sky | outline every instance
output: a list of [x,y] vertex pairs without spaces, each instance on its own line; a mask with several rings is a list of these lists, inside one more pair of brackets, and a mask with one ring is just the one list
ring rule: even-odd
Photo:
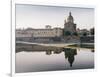
[[67,20],[68,15],[69,17],[69,12],[71,12],[74,19],[74,23],[77,24],[77,28],[84,29],[89,29],[93,27],[94,27],[94,9],[92,8],[82,8],[76,7],[78,8],[74,7],[69,7],[53,6],[47,6],[37,5],[21,4],[16,4],[16,10],[15,8],[16,12],[15,11],[16,15],[15,13],[16,17],[16,28],[35,28],[33,29],[41,28],[45,28],[46,25],[50,25],[53,27],[51,28],[58,27],[64,28],[64,22],[65,18]]

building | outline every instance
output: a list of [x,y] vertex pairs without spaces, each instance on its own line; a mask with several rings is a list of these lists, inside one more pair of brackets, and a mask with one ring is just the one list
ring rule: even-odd
[[51,29],[37,29],[33,30],[33,37],[61,37],[62,35],[62,29],[60,28],[55,28]]
[[[94,43],[94,35],[91,34],[91,29],[93,29],[92,27],[90,30],[84,29],[79,30],[81,29],[77,29],[77,32],[80,37],[80,41],[86,43]],[[92,32],[93,34],[95,33],[93,32]]]
[[24,30],[18,29],[16,31],[16,37],[61,37],[63,33],[61,32],[63,32],[61,28],[56,28],[50,29],[52,28],[48,29],[22,29]]
[[[35,29],[31,28],[23,29],[16,29],[16,40],[20,41],[24,41],[39,42],[44,42],[42,43],[47,42],[73,42],[71,41],[76,42],[78,42],[76,41],[80,39],[75,35],[78,35],[74,33],[78,32],[76,30],[76,24],[74,23],[74,19],[72,15],[71,16],[71,12],[69,12],[69,17],[68,15],[67,22],[65,19],[64,25],[64,29],[58,27],[54,28],[53,29],[50,25],[46,25],[45,28],[41,29]],[[67,34],[69,33],[72,35],[70,36],[65,35]],[[64,37],[65,36],[67,37]]]
[[86,29],[80,29],[82,30],[78,29],[77,30],[77,34],[78,32],[79,36],[86,36],[90,35],[90,31]]
[[71,12],[69,12],[69,17],[68,15],[67,22],[65,18],[64,25],[64,35],[66,35],[66,33],[74,34],[72,33],[76,32],[76,24],[74,23],[74,19],[72,15],[71,16]]
[[25,38],[23,37],[32,37],[32,30],[31,32],[27,30],[26,32],[26,29],[16,29],[16,38],[19,37],[20,38],[21,37]]
[[24,41],[28,41],[41,42],[48,41],[46,42],[50,41],[54,41],[52,40],[57,39],[61,37],[63,33],[63,30],[60,28],[51,28],[50,26],[46,26],[46,28],[44,29],[34,29],[30,28],[21,30],[22,29],[17,29],[16,32],[16,39],[22,41],[23,40]]

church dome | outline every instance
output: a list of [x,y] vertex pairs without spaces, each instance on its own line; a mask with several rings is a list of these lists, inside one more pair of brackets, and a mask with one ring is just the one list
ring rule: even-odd
[[74,21],[72,14],[71,16],[71,12],[69,12],[69,15],[67,19],[67,22],[69,22],[73,23],[73,19]]

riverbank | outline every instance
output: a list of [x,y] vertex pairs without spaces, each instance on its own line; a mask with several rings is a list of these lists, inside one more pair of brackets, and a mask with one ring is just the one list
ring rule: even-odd
[[78,47],[83,48],[94,49],[94,43],[82,43],[78,44],[68,45],[68,47]]
[[78,47],[83,48],[87,48],[94,49],[94,43],[37,43],[25,42],[17,41],[16,44],[20,44],[29,45],[33,45],[44,46],[48,47],[47,46],[51,47],[49,46],[54,47],[58,47],[69,48],[67,47],[71,48],[69,47],[76,48],[80,48]]

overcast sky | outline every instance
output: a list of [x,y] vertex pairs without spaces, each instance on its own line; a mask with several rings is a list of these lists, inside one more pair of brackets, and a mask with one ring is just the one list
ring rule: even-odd
[[67,18],[68,17],[70,10],[74,19],[74,21],[77,25],[77,28],[83,29],[84,28],[90,29],[90,28],[94,27],[94,9],[92,8],[80,8],[64,7],[48,6],[33,5],[17,4],[16,5],[16,28],[26,28],[30,27],[35,28],[45,28],[45,25],[51,25],[53,27],[59,27],[63,28],[64,26],[64,20],[67,19]]

